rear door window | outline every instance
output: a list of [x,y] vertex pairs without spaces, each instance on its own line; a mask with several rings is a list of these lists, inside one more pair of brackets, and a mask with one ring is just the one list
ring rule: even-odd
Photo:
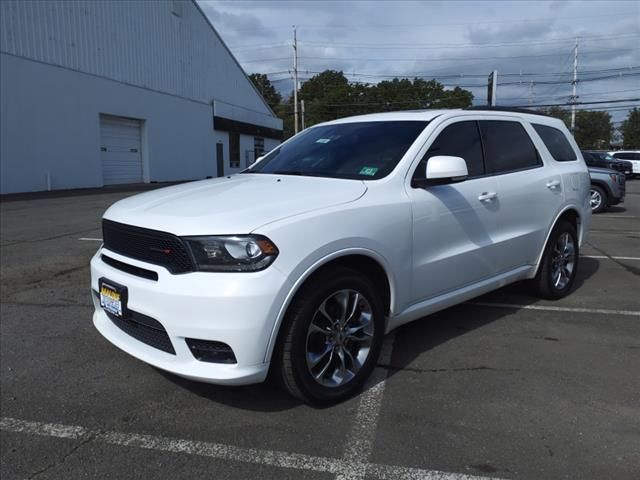
[[482,139],[484,147],[486,169],[487,173],[496,174],[539,167],[542,163],[534,144],[525,129],[519,122],[496,120],[484,120],[479,122]]
[[484,175],[483,153],[477,123],[476,121],[463,121],[447,126],[443,130],[434,141],[420,163],[414,175],[414,179],[424,179],[425,175],[427,162],[431,157],[443,155],[460,157],[464,159],[467,165],[469,177],[474,177]]
[[534,128],[543,141],[553,158],[557,161],[573,161],[577,159],[576,155],[565,135],[562,131],[556,128],[544,125],[536,124],[532,124]]

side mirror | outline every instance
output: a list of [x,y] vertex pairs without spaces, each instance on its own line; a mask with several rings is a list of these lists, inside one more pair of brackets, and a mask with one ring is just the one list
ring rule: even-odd
[[460,157],[450,156],[435,156],[430,158],[427,162],[424,179],[417,179],[412,182],[412,186],[420,188],[433,185],[439,185],[460,182],[466,180],[468,173],[467,165],[464,159]]

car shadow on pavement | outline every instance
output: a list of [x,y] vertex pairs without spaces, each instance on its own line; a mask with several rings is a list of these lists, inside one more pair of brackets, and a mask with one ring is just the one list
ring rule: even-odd
[[[461,304],[433,314],[400,327],[396,331],[396,339],[390,364],[378,363],[378,367],[388,370],[386,379],[401,371],[422,371],[410,366],[418,356],[457,337],[492,323],[506,316],[513,314],[513,310],[475,307],[469,304]],[[262,384],[243,386],[222,386],[193,381],[156,369],[157,372],[176,385],[210,401],[227,405],[237,409],[262,412],[279,412],[299,407],[302,403],[285,392],[271,376]],[[518,282],[470,301],[473,302],[516,303],[520,305],[531,305],[541,301],[531,294],[529,285],[525,282]],[[598,271],[600,263],[597,259],[581,258],[574,289],[579,289],[586,280]],[[479,365],[468,368],[481,369],[491,369],[491,366]],[[367,388],[373,388],[377,383],[370,381]],[[434,371],[442,371],[441,366]],[[314,408],[332,408],[328,406]]]
[[608,213],[623,213],[627,211],[627,210],[625,207],[621,206],[610,206],[603,212]]
[[[542,301],[532,293],[529,283],[527,281],[514,283],[471,300],[471,302],[484,302],[505,303],[521,305],[532,305]],[[594,275],[600,269],[600,260],[593,258],[580,257],[576,279],[572,291],[567,298],[569,298],[576,293],[588,279]]]
[[291,409],[299,406],[303,403],[291,396],[280,387],[275,380],[269,377],[264,383],[242,386],[228,386],[209,384],[185,379],[155,368],[155,370],[174,384],[210,401],[231,406],[237,409],[261,412],[277,412]]
[[[391,360],[388,365],[379,364],[379,366],[388,370],[388,378],[400,371],[413,371],[420,373],[466,370],[495,370],[492,365],[475,365],[448,369],[439,364],[432,369],[416,368],[411,366],[415,359],[424,353],[455,338],[490,324],[512,314],[516,311],[508,308],[488,308],[484,306],[475,306],[474,303],[496,303],[528,306],[542,302],[532,292],[529,282],[517,282],[470,301],[433,314],[400,327],[396,331],[396,339]],[[579,290],[584,283],[599,270],[600,262],[596,259],[581,257],[580,263],[572,294]]]

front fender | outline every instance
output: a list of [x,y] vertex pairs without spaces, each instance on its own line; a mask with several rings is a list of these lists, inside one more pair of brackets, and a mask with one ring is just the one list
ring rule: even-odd
[[384,257],[375,251],[367,248],[359,247],[349,247],[327,253],[322,250],[331,250],[331,244],[322,249],[308,256],[288,277],[293,280],[293,284],[280,308],[270,336],[265,357],[265,362],[269,362],[273,353],[281,326],[287,311],[293,299],[302,286],[311,276],[315,272],[323,266],[334,260],[351,255],[360,255],[368,257],[377,262],[383,269],[388,279],[390,290],[390,299],[391,311],[393,312],[396,299],[396,280],[388,262]]

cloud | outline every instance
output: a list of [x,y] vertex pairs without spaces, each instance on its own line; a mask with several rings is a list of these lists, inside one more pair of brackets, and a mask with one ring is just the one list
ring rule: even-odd
[[236,41],[240,43],[252,38],[257,41],[265,41],[272,40],[276,37],[276,33],[272,29],[268,27],[256,16],[250,12],[238,13],[227,12],[218,10],[212,2],[199,2],[203,10],[216,29],[225,33],[224,39],[226,44],[232,44]]
[[[585,72],[640,65],[639,30],[640,2],[594,1],[560,2],[530,2],[510,1],[488,2],[331,1],[251,1],[199,2],[247,72],[271,73],[276,86],[286,95],[293,87],[288,71],[292,69],[292,24],[298,27],[301,78],[307,78],[315,72],[327,69],[342,70],[353,81],[376,82],[390,75],[405,76],[423,74],[428,78],[436,77],[446,85],[461,85],[473,92],[477,102],[483,102],[486,95],[486,78],[490,71],[497,69],[501,80],[512,84],[499,86],[498,95],[506,104],[528,104],[530,97],[536,103],[566,102],[570,96],[574,38],[580,36],[579,71]],[[577,87],[581,101],[639,97],[638,77],[620,77],[581,83]],[[626,112],[615,112],[616,117],[623,117]],[[580,74],[579,80],[594,75]]]
[[518,42],[522,42],[526,40],[538,41],[547,34],[553,32],[553,18],[548,19],[538,20],[523,24],[516,24],[496,27],[494,26],[484,27],[471,26],[469,30],[468,37],[471,42],[475,44],[490,43],[507,43],[511,41]]

